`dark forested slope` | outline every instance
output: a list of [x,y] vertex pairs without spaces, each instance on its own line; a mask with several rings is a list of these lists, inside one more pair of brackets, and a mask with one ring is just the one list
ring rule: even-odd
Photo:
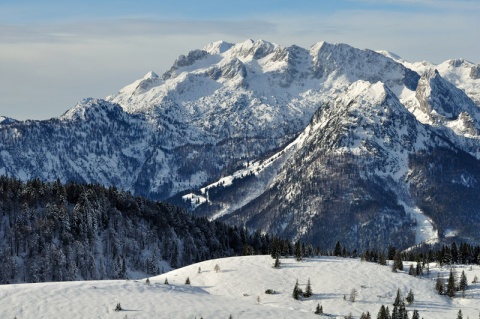
[[170,265],[176,267],[207,259],[241,254],[246,247],[252,252],[268,253],[269,238],[258,233],[248,234],[246,230],[226,226],[219,222],[210,222],[204,218],[197,218],[173,206],[132,196],[127,192],[95,185],[83,185],[72,183],[63,186],[60,182],[46,183],[36,179],[25,183],[8,177],[0,177],[0,283],[53,281],[126,278],[130,276],[157,274]]

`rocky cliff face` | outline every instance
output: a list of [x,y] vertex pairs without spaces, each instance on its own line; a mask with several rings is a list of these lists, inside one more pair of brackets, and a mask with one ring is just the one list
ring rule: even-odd
[[[456,156],[455,168],[448,174],[455,183],[443,182],[444,191],[468,186],[468,191],[477,191],[475,166],[478,160],[480,119],[477,106],[469,93],[448,78],[453,73],[467,70],[465,62],[448,65],[449,72],[430,70],[424,64],[413,71],[405,61],[368,50],[359,50],[344,44],[319,43],[306,50],[297,46],[283,47],[264,41],[249,40],[238,44],[217,42],[178,58],[170,69],[161,76],[151,72],[104,100],[85,100],[55,120],[0,123],[0,173],[25,179],[35,178],[114,185],[151,198],[167,199],[192,209],[194,213],[260,229],[329,246],[340,239],[353,248],[385,247],[392,243],[403,247],[450,234],[447,213],[435,214],[431,202],[443,202],[434,197],[436,181],[450,162],[436,156]],[[471,195],[468,212],[462,212],[465,220],[475,220],[480,213],[474,209],[477,200]],[[428,186],[428,193],[419,191],[424,184]],[[461,171],[461,162],[470,165]]]

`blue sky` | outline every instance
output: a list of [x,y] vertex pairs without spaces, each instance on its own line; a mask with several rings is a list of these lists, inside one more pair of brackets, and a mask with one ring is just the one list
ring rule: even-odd
[[0,5],[0,115],[21,119],[43,119],[59,116],[84,97],[105,97],[152,70],[160,74],[169,68],[177,56],[217,40],[241,42],[249,38],[265,40],[288,46],[294,44],[308,48],[316,42],[347,43],[356,47],[391,51],[410,61],[426,60],[438,63],[450,58],[464,58],[476,63],[480,62],[480,1],[476,0],[314,0],[286,1],[282,0],[230,1],[203,0],[151,1],[113,1],[1,0]]

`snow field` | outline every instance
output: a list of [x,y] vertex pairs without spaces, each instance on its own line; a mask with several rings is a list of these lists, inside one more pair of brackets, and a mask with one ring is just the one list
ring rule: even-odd
[[[430,274],[420,278],[407,275],[409,263],[404,262],[405,272],[392,273],[390,266],[383,266],[354,259],[327,257],[314,258],[299,262],[292,259],[281,259],[281,269],[273,269],[274,260],[269,256],[249,256],[211,260],[192,265],[150,278],[150,285],[144,280],[102,281],[26,284],[0,286],[0,311],[3,318],[151,318],[188,319],[192,318],[216,319],[232,317],[245,319],[264,318],[323,318],[313,313],[318,303],[322,305],[326,317],[341,318],[350,313],[357,319],[366,310],[375,318],[382,304],[392,309],[398,287],[405,297],[411,288],[415,296],[415,302],[406,308],[411,314],[415,308],[424,319],[455,318],[461,308],[464,317],[477,318],[480,310],[480,284],[471,284],[474,276],[480,277],[480,266],[458,266],[455,270],[458,277],[464,269],[469,283],[465,298],[459,296],[452,299],[437,294],[434,289],[437,272],[440,271],[443,277],[448,278],[450,267],[439,268],[431,263]],[[296,301],[291,296],[297,278],[303,291],[310,278],[314,295],[310,298]],[[352,303],[349,299],[352,289],[357,290],[356,301]],[[121,304],[123,311],[113,311],[117,303]],[[265,294],[266,289],[273,289],[276,294]],[[216,264],[221,268],[219,272],[213,271]],[[191,285],[184,285],[187,278],[191,280]],[[169,285],[163,284],[167,277]]]

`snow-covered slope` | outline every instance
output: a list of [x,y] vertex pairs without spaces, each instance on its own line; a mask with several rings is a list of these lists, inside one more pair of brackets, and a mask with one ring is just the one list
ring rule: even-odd
[[[351,313],[354,318],[359,318],[362,313],[368,311],[374,319],[382,305],[388,306],[391,312],[398,288],[405,297],[411,288],[416,300],[406,307],[411,318],[414,309],[425,319],[442,319],[456,318],[458,311],[462,311],[463,317],[477,318],[480,284],[470,284],[464,297],[450,298],[438,295],[434,289],[437,272],[444,278],[448,277],[449,269],[430,265],[430,274],[422,277],[414,277],[402,272],[393,273],[389,267],[353,259],[325,257],[308,259],[299,263],[291,259],[281,259],[281,269],[272,269],[273,259],[268,256],[249,256],[212,260],[175,270],[157,277],[149,278],[150,284],[145,281],[99,281],[29,284],[0,286],[0,306],[3,318],[115,318],[224,319],[231,317],[241,319],[276,318],[343,318]],[[301,300],[293,300],[292,293],[296,279],[303,290],[310,279],[314,296]],[[474,276],[480,276],[479,266],[467,267],[457,266],[457,274],[464,270],[470,283]],[[322,306],[324,315],[313,314],[318,303]],[[355,303],[349,300],[352,289],[357,291]],[[118,312],[113,311],[119,302],[123,310]],[[267,289],[275,290],[275,294],[264,294]],[[219,272],[213,271],[216,264],[221,268]],[[192,284],[184,285],[188,277]],[[166,278],[170,284],[163,284]]]

